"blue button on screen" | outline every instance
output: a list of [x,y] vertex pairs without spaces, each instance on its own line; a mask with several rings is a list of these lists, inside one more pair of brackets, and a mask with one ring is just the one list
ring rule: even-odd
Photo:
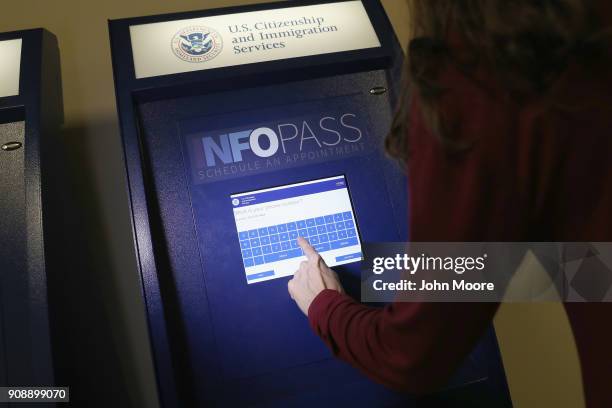
[[247,280],[251,281],[252,280],[259,279],[272,276],[275,274],[273,270],[269,271],[254,274],[248,275],[247,276]]
[[356,253],[344,255],[336,257],[336,261],[340,262],[348,260],[357,259],[362,259],[362,253],[360,252],[358,253]]
[[327,243],[320,243],[318,244],[314,244],[313,246],[315,250],[321,253],[321,252],[325,252],[330,250],[331,249],[329,244]]
[[332,249],[336,249],[357,245],[358,243],[356,238],[348,238],[346,239],[336,240],[330,244],[332,248]]

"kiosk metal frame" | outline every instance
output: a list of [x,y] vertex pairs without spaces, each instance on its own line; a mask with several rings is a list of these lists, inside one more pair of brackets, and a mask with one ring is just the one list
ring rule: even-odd
[[54,35],[43,29],[0,33],[0,41],[22,39],[18,95],[0,97],[0,123],[23,122],[23,145],[0,151],[0,163],[11,155],[23,155],[23,180],[7,174],[0,191],[23,191],[25,196],[22,202],[5,201],[3,207],[6,212],[0,216],[11,221],[12,228],[6,232],[6,242],[2,242],[3,265],[10,265],[6,270],[0,270],[0,304],[1,308],[0,327],[1,338],[0,357],[0,385],[39,386],[49,386],[54,384],[54,372],[50,301],[48,294],[50,266],[54,246],[59,244],[57,238],[50,235],[52,220],[47,220],[47,214],[53,205],[46,200],[53,194],[51,182],[46,174],[53,165],[53,157],[49,154],[54,148],[53,136],[57,133],[63,117],[58,43]]
[[[160,400],[163,406],[175,406],[185,401],[181,395],[183,389],[177,371],[183,367],[174,355],[171,339],[180,329],[180,324],[172,321],[176,306],[167,303],[164,294],[164,287],[173,288],[174,282],[161,274],[156,259],[156,212],[160,210],[156,205],[146,161],[143,155],[143,144],[137,106],[141,103],[225,90],[230,82],[233,88],[247,87],[251,88],[263,84],[280,84],[284,82],[380,69],[391,66],[399,67],[403,54],[384,9],[378,0],[362,0],[382,46],[377,48],[304,57],[159,76],[136,79],[129,26],[135,25],[263,10],[340,2],[336,0],[299,0],[181,13],[123,19],[109,21],[109,27],[118,111],[123,141],[134,245],[136,249],[139,274],[146,310],[153,358],[156,369]],[[400,68],[391,73],[395,82],[400,80]],[[391,101],[398,99],[394,89],[389,89]],[[499,359],[499,350],[491,350],[495,355],[495,359]]]
[[[136,119],[135,103],[203,92],[213,92],[226,86],[221,83],[232,81],[236,87],[291,80],[299,80],[306,68],[315,68],[315,72],[311,69],[307,76],[328,76],[337,73],[355,72],[383,67],[398,53],[399,45],[383,41],[381,48],[268,62],[256,64],[146,78],[136,80],[130,38],[129,27],[133,25],[252,11],[327,3],[334,1],[303,0],[299,1],[273,3],[124,19],[109,21],[109,26],[118,111],[123,141],[130,201],[130,209],[137,259],[145,302],[160,396],[163,406],[172,406],[180,399],[177,393],[169,336],[169,328],[165,314],[155,257],[151,222],[149,214],[151,210],[146,185],[146,176],[142,159],[138,123]],[[364,2],[379,38],[394,38],[394,33],[389,30],[390,25],[380,3],[370,0]]]

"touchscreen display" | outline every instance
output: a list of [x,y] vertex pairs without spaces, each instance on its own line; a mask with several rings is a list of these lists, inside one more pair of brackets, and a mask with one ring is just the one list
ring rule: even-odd
[[282,277],[293,275],[305,258],[297,243],[297,236],[305,237],[321,255],[330,267],[362,260],[361,244],[345,176],[332,177],[231,195],[231,199],[246,279],[249,284]]

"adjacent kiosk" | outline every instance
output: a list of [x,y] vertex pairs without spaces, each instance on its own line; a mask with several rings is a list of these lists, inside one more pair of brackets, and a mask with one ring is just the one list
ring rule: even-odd
[[[335,266],[348,290],[358,298],[361,242],[405,241],[407,237],[407,184],[400,166],[384,157],[383,139],[389,127],[397,94],[403,54],[379,0],[335,1],[318,0],[268,4],[110,21],[110,33],[118,106],[125,152],[134,235],[162,406],[416,406],[422,400],[395,393],[373,383],[352,368],[334,359],[286,293],[288,276],[295,270],[301,255],[294,242],[298,235],[307,236],[329,263]],[[484,406],[508,406],[510,402],[495,337],[491,329],[444,391],[423,399],[431,403],[476,401]]]
[[45,175],[53,163],[53,158],[46,155],[53,147],[53,139],[57,134],[62,118],[59,55],[56,38],[44,29],[24,31],[0,34],[0,333],[0,386],[50,386],[55,384],[48,290],[48,280],[53,237],[49,236],[52,220],[47,221],[46,213],[51,207],[51,182]]

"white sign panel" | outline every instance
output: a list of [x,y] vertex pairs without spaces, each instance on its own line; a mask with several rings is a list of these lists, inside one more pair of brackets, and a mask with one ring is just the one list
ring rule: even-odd
[[130,26],[130,30],[136,78],[141,78],[292,58],[379,47],[380,43],[361,0],[333,3],[249,12]]
[[16,39],[12,40],[0,41],[0,97],[5,97],[17,95],[19,94],[19,87],[20,69],[21,57],[22,39]]

